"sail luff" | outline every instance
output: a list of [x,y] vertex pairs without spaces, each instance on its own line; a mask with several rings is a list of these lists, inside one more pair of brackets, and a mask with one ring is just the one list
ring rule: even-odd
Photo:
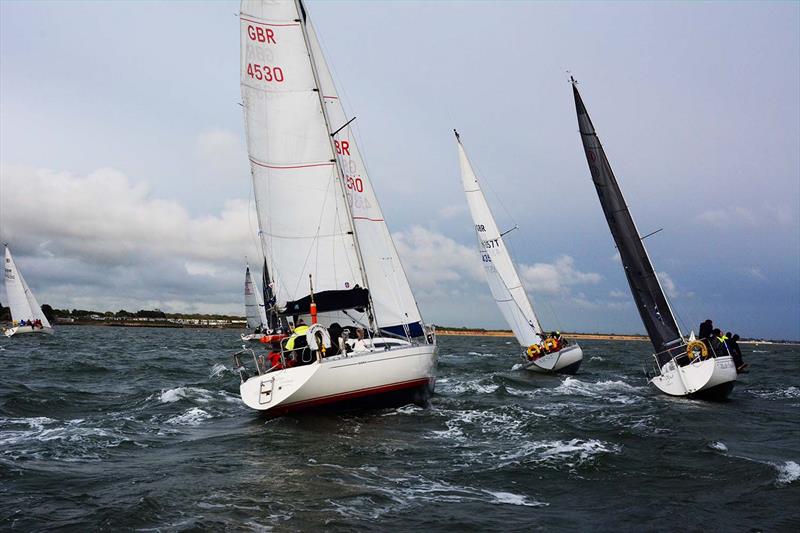
[[475,227],[479,252],[486,272],[490,290],[505,319],[511,328],[521,346],[541,343],[542,339],[542,329],[503,239],[476,175],[456,132],[463,188],[466,196]]
[[663,352],[675,346],[683,337],[665,293],[637,229],[615,176],[574,81],[572,86],[581,137],[593,181],[610,230],[620,255],[629,285],[643,323],[657,353]]

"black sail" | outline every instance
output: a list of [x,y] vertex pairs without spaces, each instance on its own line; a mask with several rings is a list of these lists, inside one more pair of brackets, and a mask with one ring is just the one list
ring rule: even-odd
[[656,352],[662,364],[678,353],[679,347],[683,345],[683,338],[632,218],[616,179],[575,84],[573,82],[573,90],[580,132],[592,178],[608,224],[621,258],[630,288],[642,320]]

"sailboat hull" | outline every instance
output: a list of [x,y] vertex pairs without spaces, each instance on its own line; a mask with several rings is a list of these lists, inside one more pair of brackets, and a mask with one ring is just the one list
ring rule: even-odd
[[240,385],[240,391],[243,402],[250,408],[275,416],[305,410],[330,408],[343,409],[362,406],[400,405],[413,402],[425,404],[435,385],[436,345],[408,346],[356,355],[331,357],[308,365],[281,370],[249,378]]
[[254,333],[252,334],[241,334],[240,336],[242,341],[249,342],[260,342],[263,337],[269,336],[262,333]]
[[52,327],[34,328],[30,326],[18,326],[14,327],[5,329],[3,333],[7,337],[11,337],[15,335],[26,334],[46,334],[51,335],[55,332]]
[[534,372],[551,374],[554,373],[572,375],[576,374],[582,362],[583,356],[582,350],[578,344],[574,344],[556,352],[547,354],[533,361],[526,361],[522,369]]
[[701,399],[718,400],[725,400],[733,389],[737,375],[734,362],[730,356],[723,356],[696,361],[684,366],[677,366],[673,360],[669,362],[661,368],[661,374],[652,378],[650,382],[663,392],[673,396],[689,397]]

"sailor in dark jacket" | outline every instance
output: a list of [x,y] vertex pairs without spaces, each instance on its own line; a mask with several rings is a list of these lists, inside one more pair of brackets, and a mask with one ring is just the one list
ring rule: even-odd
[[712,320],[708,319],[701,323],[699,328],[698,339],[706,339],[710,337],[712,333],[713,329],[713,325]]
[[734,334],[727,342],[734,362],[738,373],[742,372],[748,365],[744,363],[741,350],[737,342],[740,338],[738,334]]

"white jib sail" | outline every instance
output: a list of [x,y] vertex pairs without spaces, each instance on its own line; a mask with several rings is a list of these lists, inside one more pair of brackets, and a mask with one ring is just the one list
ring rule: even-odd
[[333,79],[312,24],[308,23],[307,30],[310,47],[317,69],[324,100],[333,131],[343,128],[333,137],[336,155],[344,172],[346,191],[374,306],[374,313],[378,327],[387,328],[404,324],[421,323],[421,316],[383,215],[361,154],[350,126],[342,128],[349,120],[335,87]]
[[52,327],[42,311],[41,307],[16,266],[9,249],[6,245],[5,250],[5,285],[9,306],[13,320],[18,322],[21,320],[29,321],[39,319],[44,327]]
[[343,191],[335,164],[335,156],[326,123],[297,4],[290,0],[267,2],[246,0],[241,3],[241,86],[245,118],[247,143],[259,222],[268,262],[277,282],[274,287],[277,300],[281,304],[307,296],[309,292],[309,273],[313,276],[314,292],[351,289],[356,285],[365,286]]
[[246,270],[244,291],[245,297],[245,308],[248,328],[253,329],[258,327],[267,328],[267,318],[263,298],[256,283],[252,278],[249,266]]
[[539,335],[541,328],[527,295],[486,200],[479,183],[460,141],[458,143],[459,159],[463,186],[476,231],[479,251],[487,276],[489,287],[498,306],[518,341],[523,346],[540,343],[542,339]]

